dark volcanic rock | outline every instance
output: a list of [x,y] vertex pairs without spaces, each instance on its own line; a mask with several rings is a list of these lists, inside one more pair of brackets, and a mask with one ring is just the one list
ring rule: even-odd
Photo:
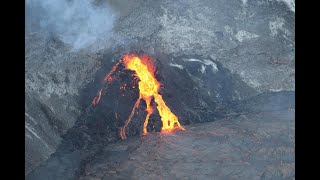
[[229,105],[229,109],[239,113],[256,113],[260,112],[277,111],[282,110],[295,109],[295,92],[289,91],[285,91],[281,92],[263,93],[251,98],[241,101],[236,101],[232,103]]
[[[37,179],[43,177],[49,171],[63,179],[70,177],[82,176],[80,170],[93,157],[104,147],[110,143],[116,141],[119,137],[119,128],[123,126],[125,121],[127,120],[138,97],[139,91],[135,88],[137,84],[132,77],[133,71],[124,70],[121,64],[115,72],[115,80],[108,86],[101,84],[101,81],[92,83],[101,85],[97,89],[102,88],[102,93],[100,101],[96,106],[92,105],[87,108],[85,112],[63,138],[64,139],[55,153],[44,163],[34,171],[29,174],[28,179]],[[156,74],[163,84],[161,91],[164,99],[173,112],[178,116],[182,125],[184,126],[198,122],[206,122],[234,115],[238,117],[242,114],[263,113],[267,112],[276,114],[280,110],[289,110],[294,109],[294,92],[267,93],[258,95],[248,99],[243,100],[233,101],[232,96],[232,86],[234,81],[228,70],[220,69],[221,73],[208,79],[210,74],[194,71],[193,75],[188,73],[194,69],[193,65],[182,71],[171,71],[160,64],[164,61],[155,60],[155,63],[158,68]],[[143,123],[147,114],[145,102],[142,100],[126,129],[127,137],[141,135]],[[155,107],[156,105],[154,101],[152,105],[155,111],[150,117],[150,122],[147,128],[149,132],[159,132],[162,126],[159,114]],[[203,80],[208,84],[212,83],[217,89],[208,88],[207,86],[202,86]],[[74,153],[79,153],[84,155],[78,155],[76,163],[63,163],[69,161],[73,162]],[[123,84],[127,84],[125,91],[120,88]],[[61,172],[62,167],[70,170]],[[245,88],[236,90],[240,91],[249,90]],[[223,98],[219,98],[218,94],[223,94]],[[212,95],[217,98],[209,96]]]
[[[161,82],[163,86],[161,93],[168,106],[172,108],[173,112],[177,114],[183,124],[188,124],[198,122],[203,122],[212,121],[225,115],[226,106],[237,99],[245,98],[249,93],[256,94],[256,90],[246,85],[246,83],[242,81],[232,74],[218,62],[216,62],[210,58],[205,58],[190,56],[175,57],[171,56],[166,56],[158,58],[159,64],[159,71]],[[175,65],[174,63],[181,64],[176,68],[172,68],[164,64]],[[239,97],[234,97],[236,93]]]
[[60,41],[55,37],[49,37],[39,33],[26,33],[25,66],[25,74],[26,78],[25,87],[26,94],[25,101],[25,124],[26,138],[26,173],[29,172],[42,161],[48,158],[50,154],[54,152],[62,140],[61,136],[74,125],[81,113],[81,104],[78,103],[79,91],[87,84],[92,81],[95,73],[99,66],[98,55],[83,51],[81,52],[72,52]]
[[127,140],[108,145],[89,162],[84,166],[84,171],[80,177],[79,180],[100,179],[192,179],[291,179],[295,177],[295,163],[294,112],[286,111],[244,115],[225,119],[221,119],[214,122],[186,126],[186,131],[170,134],[152,133],[140,138],[130,138]]

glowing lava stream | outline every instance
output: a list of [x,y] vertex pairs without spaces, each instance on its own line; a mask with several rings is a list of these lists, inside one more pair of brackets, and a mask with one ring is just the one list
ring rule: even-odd
[[125,129],[130,122],[135,110],[139,105],[141,99],[144,99],[147,105],[147,111],[148,113],[145,120],[143,128],[143,133],[146,134],[147,132],[147,126],[150,115],[154,112],[150,104],[153,96],[154,100],[157,104],[157,108],[161,117],[162,123],[162,131],[169,131],[173,130],[177,128],[184,130],[184,129],[180,124],[177,117],[172,113],[170,109],[165,103],[162,97],[158,92],[159,88],[160,88],[160,84],[154,76],[154,71],[155,69],[152,63],[149,61],[147,56],[142,57],[141,59],[137,56],[133,54],[125,54],[123,60],[124,65],[125,64],[126,68],[132,70],[136,72],[136,76],[141,80],[138,82],[139,90],[139,97],[133,108],[131,113],[124,126],[120,130],[120,135],[122,139],[126,139]]
[[[158,92],[160,87],[160,83],[157,80],[154,75],[155,68],[151,60],[148,56],[142,56],[141,58],[134,54],[125,54],[122,60],[112,67],[111,71],[103,78],[103,83],[111,84],[116,78],[111,76],[115,71],[120,64],[123,63],[127,69],[135,71],[135,75],[134,79],[138,79],[139,93],[139,97],[134,106],[129,117],[125,122],[124,126],[120,128],[120,135],[122,139],[126,139],[126,135],[125,130],[132,118],[134,114],[140,103],[141,99],[145,100],[147,106],[146,109],[148,113],[145,119],[143,127],[143,134],[147,134],[147,127],[149,118],[153,111],[151,104],[152,98],[157,103],[157,107],[162,123],[162,131],[169,132],[177,128],[183,130],[185,129],[180,125],[177,117],[172,113],[170,109],[165,103],[162,97]],[[97,105],[101,98],[102,93],[102,89],[100,89],[97,94],[97,97],[94,98],[92,102],[93,105]]]
[[109,85],[114,79],[111,77],[111,74],[115,71],[118,66],[119,66],[120,62],[117,63],[117,64],[113,66],[110,72],[104,77],[103,82],[106,82],[107,81]]
[[101,93],[102,89],[101,88],[98,92],[98,96],[94,98],[94,100],[92,102],[93,105],[97,105],[99,102],[101,98]]

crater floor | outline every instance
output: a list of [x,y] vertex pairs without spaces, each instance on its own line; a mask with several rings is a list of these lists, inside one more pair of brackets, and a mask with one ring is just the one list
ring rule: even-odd
[[150,133],[144,136],[138,137],[131,137],[125,140],[111,144],[106,147],[85,164],[79,179],[83,180],[104,179],[137,179],[141,180],[158,179],[271,179],[292,179],[295,175],[295,118],[294,111],[286,110],[288,111],[269,112],[239,115],[222,119],[212,122],[185,126],[186,130],[170,134],[158,133]]

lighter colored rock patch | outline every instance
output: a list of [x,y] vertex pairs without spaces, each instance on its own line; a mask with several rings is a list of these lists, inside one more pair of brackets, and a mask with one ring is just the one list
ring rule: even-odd
[[291,11],[295,12],[295,0],[276,0],[279,1],[285,2]]
[[37,123],[34,118],[27,113],[25,111],[25,116],[27,116],[34,124],[38,124]]
[[209,60],[203,60],[203,63],[208,66],[212,66],[212,70],[214,73],[218,71],[217,65],[213,62]]
[[279,88],[277,89],[270,89],[270,92],[279,92],[283,90],[284,89]]
[[279,31],[281,31],[285,33],[285,35],[289,35],[291,33],[285,28],[284,27],[285,20],[282,18],[278,18],[280,17],[276,18],[276,20],[272,21],[269,22],[269,28],[271,32],[271,36],[273,36],[273,37],[277,35],[278,35]]
[[242,0],[242,2],[245,6],[247,2],[247,0]]
[[168,64],[171,66],[176,67],[180,69],[184,69],[182,65],[172,63]]
[[259,36],[259,35],[252,33],[249,32],[244,30],[240,30],[236,33],[235,33],[233,28],[229,26],[224,26],[225,32],[229,35],[229,39],[232,41],[234,39],[238,40],[239,42],[243,42],[243,41],[252,39],[260,37]]
[[[29,123],[26,123],[25,125],[26,131],[27,129],[30,133],[31,131],[31,134],[41,141],[48,149],[50,149],[45,141],[40,137],[38,135],[36,132],[36,131],[32,126],[31,127]],[[30,135],[29,136],[30,138]]]
[[244,78],[244,81],[248,83],[249,86],[256,88],[260,87],[260,83],[257,81],[259,80],[247,78]]
[[248,40],[259,37],[257,34],[251,33],[243,30],[239,30],[241,31],[238,31],[236,35],[235,36],[235,37],[238,41],[243,42],[244,40]]
[[202,65],[200,70],[203,75],[204,73],[206,69],[207,68],[203,65]]
[[164,12],[163,16],[157,18],[160,23],[162,28],[159,32],[159,36],[161,39],[167,53],[170,53],[182,51],[193,51],[195,46],[200,46],[199,51],[208,50],[210,49],[208,45],[212,45],[212,41],[216,38],[214,32],[211,28],[216,24],[207,16],[212,10],[207,7],[199,7],[191,9],[186,9],[184,14],[179,16],[175,15],[172,11],[162,7]]
[[[194,62],[198,62],[202,63],[207,66],[211,66],[212,68],[212,70],[214,73],[218,71],[217,65],[213,62],[210,60],[202,60],[190,58],[191,59],[184,59],[184,61]],[[205,69],[206,67],[201,66],[201,69],[200,69],[203,74],[205,71]]]
[[[277,0],[278,2],[282,2],[281,1],[285,3],[289,8],[292,12],[295,12],[295,0]],[[242,0],[243,5],[246,5],[247,4],[247,0]],[[266,3],[262,1],[259,1],[256,3],[261,4]],[[275,0],[268,0],[265,2],[270,2]]]

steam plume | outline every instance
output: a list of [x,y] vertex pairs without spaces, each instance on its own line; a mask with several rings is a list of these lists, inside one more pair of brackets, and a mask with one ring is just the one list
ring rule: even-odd
[[90,0],[26,0],[26,21],[25,27],[27,32],[43,31],[49,34],[53,34],[60,37],[63,42],[72,46],[75,50],[87,47],[92,45],[101,39],[106,40],[110,35],[112,30],[114,19],[113,13],[110,7],[108,7],[106,3],[100,5],[96,5]]

